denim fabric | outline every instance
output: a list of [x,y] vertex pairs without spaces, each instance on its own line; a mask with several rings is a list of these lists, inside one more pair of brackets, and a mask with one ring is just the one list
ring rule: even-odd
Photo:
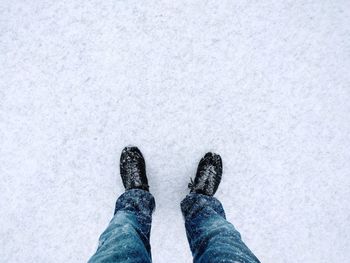
[[[181,203],[181,207],[185,220],[186,232],[195,263],[218,262],[226,262],[257,263],[259,261],[242,241],[240,235],[230,223],[226,221],[224,211],[220,202],[215,198],[204,195],[192,193],[187,196]],[[108,227],[102,234],[99,240],[99,245],[96,252],[89,261],[89,263],[110,263],[114,262],[123,263],[140,262],[144,263],[151,262],[151,250],[149,241],[150,235],[152,213],[155,207],[155,202],[153,197],[149,192],[138,189],[133,189],[127,191],[118,198],[115,210],[115,214]]]
[[243,242],[239,233],[232,224],[227,221],[225,215],[222,205],[216,198],[200,194],[190,193],[181,203],[181,208],[185,221],[186,232],[192,253],[193,257],[193,262],[198,263],[204,263],[208,262],[212,263],[219,262],[230,262],[255,263],[260,262],[253,254]]
[[153,197],[149,192],[138,189],[132,189],[127,191],[119,197],[116,203],[115,212],[114,216],[107,228],[100,237],[98,249],[88,262],[91,263],[113,263],[117,262],[123,263],[140,262],[144,263],[151,262],[151,250],[149,241],[151,226],[151,216],[155,206],[155,202]]

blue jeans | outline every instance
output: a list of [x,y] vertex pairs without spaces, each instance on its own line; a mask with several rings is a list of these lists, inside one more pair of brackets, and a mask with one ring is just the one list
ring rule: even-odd
[[[230,223],[226,221],[224,211],[222,205],[216,198],[193,193],[188,195],[181,203],[181,209],[185,219],[185,224],[187,236],[193,256],[194,263],[215,262],[245,262],[250,263],[259,261],[242,241],[240,235]],[[98,249],[88,262],[91,263],[104,263],[121,262],[125,263],[138,262],[151,262],[151,250],[149,240],[151,227],[152,213],[155,207],[155,202],[153,196],[147,191],[136,189],[132,189],[127,191],[118,198],[115,210],[115,214],[109,225],[100,237]]]

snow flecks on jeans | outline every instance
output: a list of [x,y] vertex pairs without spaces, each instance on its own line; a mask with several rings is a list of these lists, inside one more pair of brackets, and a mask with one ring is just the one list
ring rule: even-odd
[[240,262],[255,263],[259,261],[242,241],[241,236],[231,223],[226,220],[224,210],[221,203],[216,198],[200,194],[190,193],[181,203],[181,207],[185,222],[186,232],[195,263],[216,262]]
[[106,263],[119,262],[127,263],[142,262],[151,262],[150,234],[152,217],[152,213],[155,207],[155,202],[153,197],[149,192],[139,189],[131,189],[122,194],[117,200],[115,210],[114,216],[106,230],[104,231],[99,240],[99,245],[96,252],[89,261],[89,263],[98,263],[102,262]]
[[[239,232],[225,218],[224,210],[220,202],[216,198],[196,193],[190,193],[181,203],[181,209],[185,219],[185,223],[186,231],[195,263],[218,262],[226,262],[257,263],[259,261],[242,241]],[[152,217],[152,213],[155,207],[155,202],[153,196],[147,191],[136,189],[132,189],[127,191],[119,197],[116,203],[115,214],[109,225],[100,237],[99,244],[97,251],[88,262],[91,263],[105,263],[120,262],[124,263],[145,262],[151,262],[150,234]]]

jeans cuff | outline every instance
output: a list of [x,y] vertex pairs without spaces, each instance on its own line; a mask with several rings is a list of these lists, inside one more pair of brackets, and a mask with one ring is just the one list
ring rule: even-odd
[[219,200],[214,197],[196,193],[189,193],[181,203],[181,207],[182,213],[186,221],[191,219],[200,214],[204,217],[209,216],[210,216],[214,213],[219,215],[226,219],[224,210],[222,205]]
[[114,215],[117,211],[122,210],[127,211],[144,214],[146,216],[151,216],[155,208],[155,201],[153,195],[147,191],[140,189],[132,189],[125,191],[118,199],[116,203]]

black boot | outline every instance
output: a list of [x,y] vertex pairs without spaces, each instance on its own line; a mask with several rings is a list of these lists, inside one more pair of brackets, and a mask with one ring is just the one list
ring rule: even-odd
[[191,190],[190,193],[197,193],[212,196],[214,195],[220,183],[222,175],[222,160],[220,155],[214,153],[208,152],[200,161],[197,170],[196,176],[193,182],[192,178],[188,186]]
[[120,172],[123,183],[125,190],[136,189],[141,189],[149,191],[148,181],[146,174],[145,161],[140,150],[136,147],[129,146],[124,148],[121,154],[120,161]]

